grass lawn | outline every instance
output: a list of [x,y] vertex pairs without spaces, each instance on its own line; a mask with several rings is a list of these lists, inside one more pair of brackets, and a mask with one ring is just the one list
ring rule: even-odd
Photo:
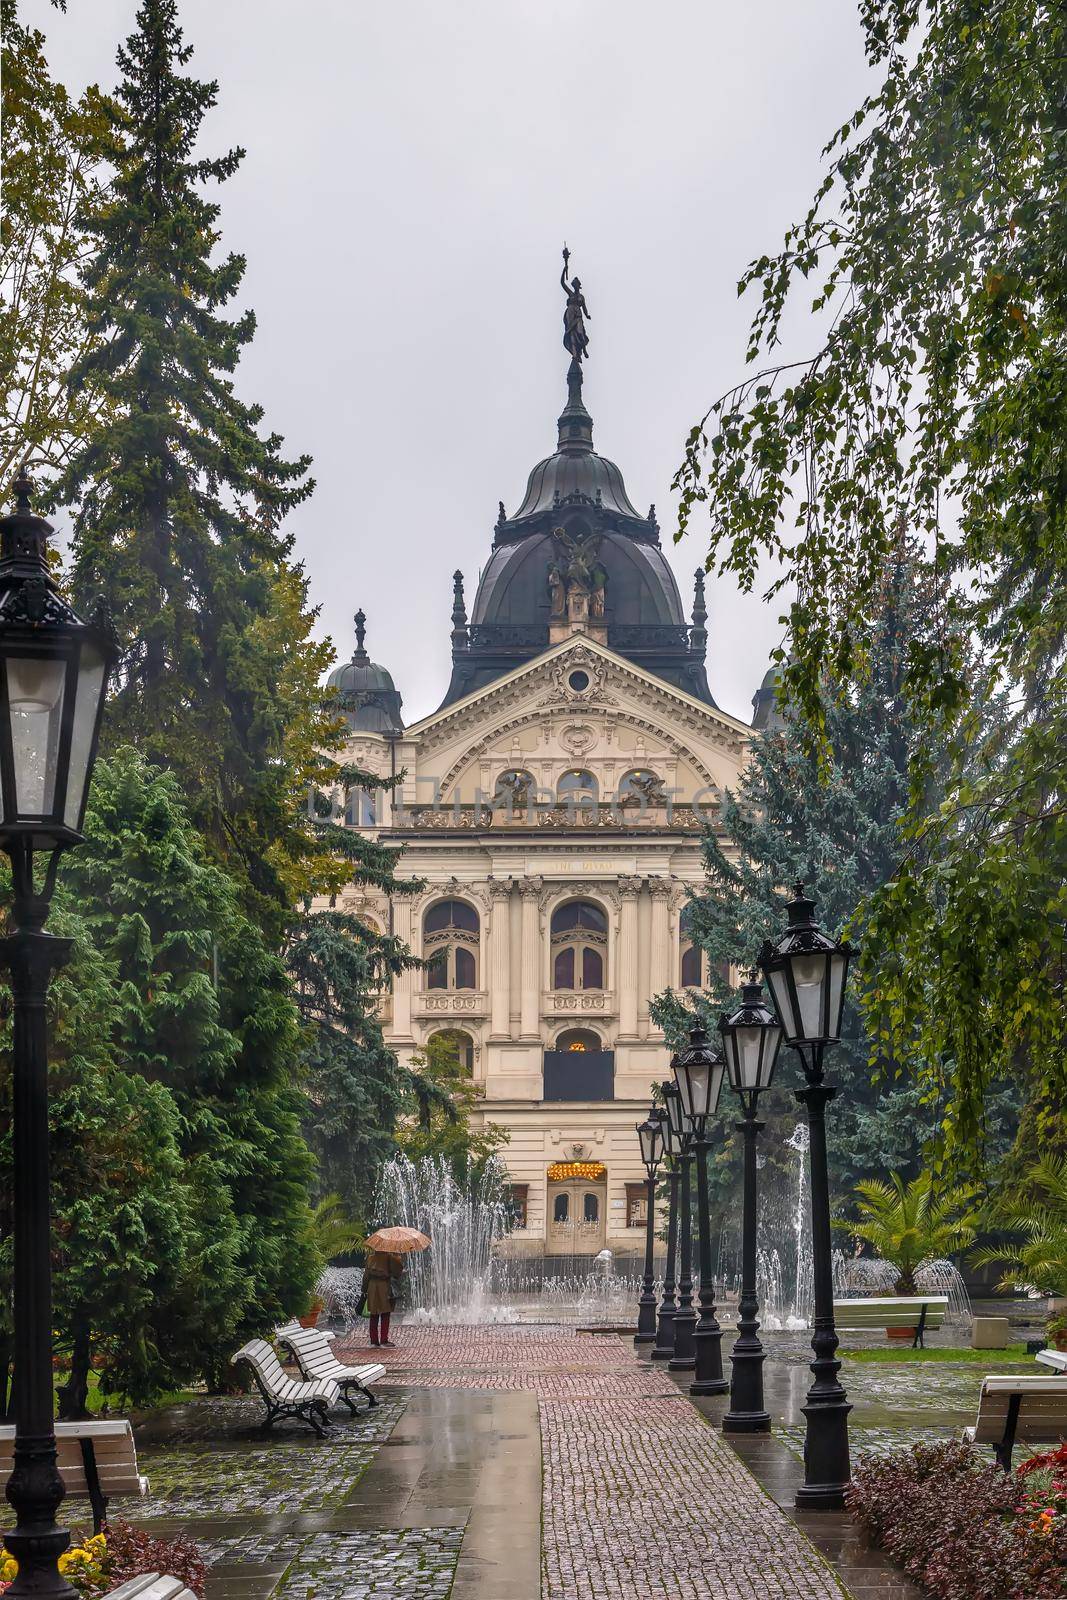
[[[121,1406],[118,1396],[105,1396],[99,1388],[99,1374],[94,1370],[89,1373],[88,1391],[86,1408],[91,1416],[100,1415],[109,1399],[111,1406],[111,1415],[122,1416],[131,1408]],[[154,1406],[164,1406],[203,1397],[192,1390],[177,1390],[161,1394]],[[56,1370],[54,1374],[54,1386],[58,1388],[69,1380],[68,1371]]]
[[[1028,1355],[1024,1344],[1013,1344],[1003,1349],[997,1350],[945,1347],[928,1347],[923,1349],[899,1348],[865,1348],[853,1350],[839,1350],[839,1356],[851,1362],[878,1364],[934,1363],[942,1362],[982,1364],[988,1366],[990,1362],[1015,1361],[1033,1365],[1033,1357]],[[1041,1368],[1035,1366],[1035,1371],[1040,1372]]]

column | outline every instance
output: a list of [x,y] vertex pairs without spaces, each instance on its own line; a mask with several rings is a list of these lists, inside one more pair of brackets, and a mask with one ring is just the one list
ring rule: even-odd
[[[408,968],[394,978],[393,997],[393,1032],[401,1039],[412,1038],[411,1014],[412,1010],[412,996],[417,969]],[[393,930],[396,938],[411,949],[412,943],[412,893],[394,892],[392,904],[394,909]]]
[[[671,949],[669,930],[669,899],[671,891],[670,879],[653,877],[647,881],[652,900],[651,913],[649,992],[650,1001],[661,995],[671,981],[670,967]],[[660,1032],[653,1023],[649,1031]]]
[[539,1038],[540,987],[542,970],[539,913],[539,898],[542,887],[541,877],[520,879],[519,886],[522,906],[521,953],[521,1037],[526,1038]]
[[637,1038],[638,992],[638,941],[637,902],[641,884],[640,877],[629,876],[619,878],[618,886],[621,899],[616,966],[614,985],[618,1001],[619,1035],[623,1040]]
[[508,1038],[510,1031],[510,915],[511,881],[490,878],[488,884],[491,900],[491,917],[489,950],[491,1038]]

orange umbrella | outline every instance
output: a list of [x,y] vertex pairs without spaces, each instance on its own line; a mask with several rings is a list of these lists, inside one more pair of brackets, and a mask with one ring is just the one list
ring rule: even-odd
[[366,1240],[367,1248],[391,1254],[399,1254],[420,1252],[428,1248],[432,1242],[428,1236],[416,1229],[404,1227],[390,1227],[377,1230]]

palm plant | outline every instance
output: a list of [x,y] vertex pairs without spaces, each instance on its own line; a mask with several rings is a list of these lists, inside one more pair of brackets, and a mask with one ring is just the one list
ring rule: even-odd
[[363,1229],[349,1215],[342,1197],[337,1194],[327,1194],[313,1209],[311,1221],[311,1232],[314,1243],[323,1261],[327,1263],[360,1247],[363,1239]]
[[988,1209],[987,1218],[991,1225],[1007,1228],[1018,1236],[1016,1241],[983,1247],[971,1256],[974,1266],[1002,1263],[1007,1267],[997,1286],[1004,1292],[1024,1283],[1050,1296],[1067,1295],[1067,1159],[1046,1156],[1029,1170],[1028,1190],[997,1201]]
[[860,1221],[835,1221],[835,1225],[870,1245],[877,1254],[896,1268],[898,1275],[894,1291],[899,1295],[917,1294],[915,1275],[922,1262],[967,1248],[975,1240],[977,1217],[973,1208],[977,1192],[974,1186],[962,1185],[934,1194],[929,1174],[923,1174],[908,1183],[895,1171],[888,1182],[873,1179],[861,1181],[855,1188]]

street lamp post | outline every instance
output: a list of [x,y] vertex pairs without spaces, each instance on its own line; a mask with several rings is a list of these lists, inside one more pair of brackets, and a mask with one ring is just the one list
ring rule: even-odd
[[788,909],[789,927],[776,943],[765,942],[758,962],[766,978],[785,1039],[799,1054],[807,1085],[795,1095],[805,1107],[810,1135],[811,1198],[814,1294],[812,1383],[806,1401],[805,1481],[795,1497],[799,1508],[836,1509],[841,1508],[850,1479],[848,1417],[851,1407],[839,1378],[838,1341],[834,1324],[830,1216],[824,1107],[838,1091],[823,1080],[824,1052],[838,1042],[851,948],[824,935],[813,919],[814,901],[804,896],[804,886],[798,882]]
[[672,1081],[660,1085],[664,1098],[665,1116],[662,1123],[665,1151],[670,1163],[668,1175],[669,1199],[666,1263],[662,1296],[659,1307],[656,1343],[651,1353],[653,1360],[670,1360],[675,1352],[674,1324],[677,1311],[675,1272],[678,1226],[679,1162],[683,1136],[681,1113],[677,1087]]
[[694,1153],[692,1124],[682,1108],[680,1095],[675,1084],[675,1094],[667,1103],[668,1115],[676,1118],[674,1135],[679,1148],[679,1260],[678,1303],[673,1322],[674,1347],[668,1371],[692,1371],[695,1367],[695,1331],[697,1318],[693,1305],[692,1257],[691,1176]]
[[[66,1600],[77,1593],[57,1568],[70,1537],[54,1520],[65,1491],[57,1469],[54,1424],[46,998],[52,973],[69,959],[70,942],[43,931],[62,850],[78,843],[114,646],[109,627],[101,614],[86,625],[59,595],[47,564],[48,523],[31,512],[31,484],[23,470],[16,484],[16,511],[0,519],[0,846],[11,858],[13,902],[9,933],[0,943],[0,958],[11,970],[13,996],[13,1382],[15,1430],[13,1469],[5,1491],[16,1516],[16,1527],[3,1540],[19,1567],[8,1594]],[[35,855],[47,863],[39,884],[34,873]]]
[[646,1171],[646,1218],[644,1274],[639,1306],[638,1329],[633,1341],[637,1348],[654,1343],[656,1338],[656,1299],[654,1289],[654,1220],[655,1188],[658,1168],[663,1152],[663,1111],[658,1107],[653,1106],[644,1122],[637,1126],[641,1155]]
[[716,1317],[712,1275],[707,1160],[710,1143],[707,1131],[708,1119],[717,1109],[725,1069],[723,1059],[708,1042],[706,1030],[699,1024],[690,1030],[690,1044],[671,1061],[683,1111],[694,1128],[697,1167],[698,1229],[700,1263],[699,1316],[694,1335],[695,1368],[690,1393],[697,1396],[725,1393],[728,1385],[723,1373],[721,1350],[721,1330]]
[[759,1093],[770,1087],[782,1038],[782,1028],[763,1001],[761,984],[754,980],[743,984],[740,1004],[731,1014],[721,1016],[719,1025],[730,1086],[741,1100],[743,1119],[737,1126],[744,1140],[742,1269],[737,1335],[731,1354],[730,1408],[722,1420],[723,1431],[734,1433],[767,1432],[770,1428],[770,1417],[764,1406],[762,1367],[765,1355],[759,1337],[758,1303],[756,1283],[757,1181],[756,1140],[764,1124],[756,1119]]

